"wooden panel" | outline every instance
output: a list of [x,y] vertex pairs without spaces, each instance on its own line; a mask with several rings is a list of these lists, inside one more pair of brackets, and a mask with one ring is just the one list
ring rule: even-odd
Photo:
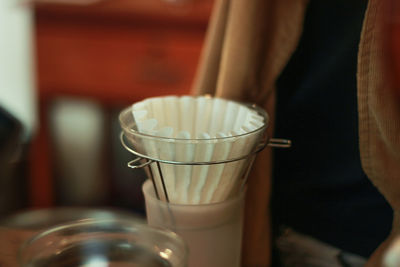
[[115,1],[112,6],[108,0],[97,5],[80,7],[49,5],[38,5],[36,12],[36,36],[38,81],[41,97],[49,97],[62,94],[69,94],[95,98],[102,101],[117,103],[123,101],[127,102],[145,97],[175,93],[180,94],[187,93],[191,84],[201,49],[210,9],[210,1],[201,1],[202,5],[197,4],[200,8],[196,13],[194,9],[170,12],[164,11],[164,15],[160,16],[163,1]]
[[93,21],[97,19],[107,23],[114,23],[117,21],[151,21],[152,23],[161,22],[170,24],[173,23],[178,23],[181,27],[185,24],[190,27],[194,27],[195,25],[202,26],[208,22],[209,17],[213,4],[214,0],[121,0],[100,0],[96,3],[89,5],[78,5],[56,4],[58,0],[54,0],[52,5],[50,0],[42,1],[36,0],[37,3],[35,9],[38,15],[42,18],[46,17],[59,18],[63,17],[68,20],[72,18],[77,19],[89,20]]
[[203,34],[188,32],[183,33],[179,30],[157,31],[146,28],[141,28],[133,30],[121,30],[109,28],[94,29],[85,27],[72,28],[58,25],[39,25],[37,32],[38,78],[40,92],[43,97],[65,94],[93,97],[101,101],[124,102],[151,96],[174,93],[181,94],[188,92],[195,70],[201,49]]
[[399,87],[400,83],[400,2],[393,0],[391,1],[387,1],[388,7],[388,14],[387,19],[385,22],[386,39],[388,51],[389,51],[387,60],[388,64],[388,69],[395,83],[395,87],[399,96],[400,96],[400,91]]

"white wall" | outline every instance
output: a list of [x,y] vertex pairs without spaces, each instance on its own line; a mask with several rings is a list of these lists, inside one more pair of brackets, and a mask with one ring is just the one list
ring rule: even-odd
[[34,75],[32,29],[33,31],[32,14],[32,10],[27,6],[22,5],[22,0],[0,0],[0,105],[9,111],[23,123],[25,130],[25,137],[30,136],[34,130],[37,119]]

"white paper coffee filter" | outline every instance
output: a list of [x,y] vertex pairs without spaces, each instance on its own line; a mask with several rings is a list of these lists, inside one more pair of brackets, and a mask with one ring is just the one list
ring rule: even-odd
[[227,111],[223,118],[222,132],[228,132],[236,129],[234,127],[235,125],[238,111],[239,109],[241,107],[234,102],[228,102],[227,105],[226,109]]
[[[168,197],[170,202],[176,203],[177,194],[176,187],[176,175],[174,165],[170,164],[160,164],[160,169],[161,169]],[[162,158],[166,160],[173,161],[175,157],[175,145],[171,142],[164,142],[157,139],[153,139],[151,140],[157,148],[158,152],[159,158]],[[156,135],[165,138],[171,138],[173,134],[173,127],[164,127],[157,132]],[[156,171],[158,172],[158,168]],[[156,164],[151,164],[154,165]]]
[[[188,193],[188,204],[200,204],[201,195],[207,179],[210,165],[200,165],[198,166],[192,166],[192,176],[190,182]],[[199,142],[195,147],[195,153],[194,162],[211,162],[213,154],[215,147],[215,142]],[[199,139],[210,139],[210,137],[207,133],[203,133],[199,135]]]
[[[259,115],[253,108],[236,102],[218,98],[185,96],[181,97],[172,96],[150,98],[134,104],[131,110],[134,123],[132,130],[138,132],[127,138],[135,145],[141,154],[160,160],[190,163],[191,162],[203,162],[220,161],[238,158],[249,154],[261,138],[263,131],[257,131],[265,126],[264,116]],[[239,187],[242,170],[247,161],[243,160],[231,163],[207,165],[181,165],[161,163],[160,166],[170,202],[185,204],[199,204],[223,201],[233,194],[235,190]],[[157,169],[151,163],[153,175],[157,175]],[[157,188],[161,186],[157,181]]]
[[[163,183],[162,179],[158,170],[157,166],[153,164],[150,165],[150,166],[152,174],[154,178],[155,187],[156,187],[158,193],[161,200],[165,201],[167,200],[165,197]],[[144,151],[151,157],[156,158],[160,157],[158,153],[158,150],[155,141],[152,139],[142,139],[142,146]]]
[[179,127],[181,131],[185,131],[189,132],[192,136],[194,136],[195,130],[195,111],[196,105],[195,107],[196,102],[194,97],[186,96],[184,96],[180,98],[179,105],[179,114],[185,114],[180,116],[180,122]]
[[[221,178],[217,187],[215,190],[211,199],[211,202],[218,202],[228,198],[231,194],[233,189],[236,188],[236,184],[240,182],[240,177],[242,173],[240,168],[244,164],[242,159],[241,161],[236,161],[225,164],[223,173],[221,174]],[[242,153],[243,149],[246,149],[247,139],[242,137],[238,137],[231,145],[230,153],[229,158],[238,158]],[[233,131],[233,135],[239,136],[245,132],[241,129],[240,131]]]
[[217,98],[212,101],[212,106],[211,117],[209,121],[209,123],[208,130],[206,131],[209,135],[214,136],[219,132],[222,132],[224,135],[223,128],[220,126],[223,126],[224,118],[225,117],[227,113],[231,113],[232,112],[226,110],[227,105],[227,101],[220,99]]
[[[200,204],[211,203],[212,197],[218,186],[223,172],[226,164],[214,164],[209,167],[208,173],[205,184],[202,189],[200,200]],[[232,143],[229,141],[221,141],[215,143],[214,151],[211,160],[216,161],[222,158],[227,159],[229,155]],[[218,133],[216,138],[221,138],[228,137],[222,133]]]
[[208,133],[208,129],[210,124],[212,108],[212,98],[201,97],[196,100],[196,106],[195,110],[196,114],[194,125],[195,132],[192,134],[197,135],[201,133],[206,132]]
[[163,102],[163,112],[165,119],[165,125],[163,126],[171,127],[176,131],[180,131],[180,116],[181,110],[180,112],[178,104],[179,106],[178,98],[175,96],[170,96],[162,98]]
[[[189,187],[191,180],[192,170],[193,166],[189,165],[175,165],[175,189],[178,194],[175,198],[175,203],[184,204],[188,204],[188,197]],[[180,143],[182,142],[176,144],[175,148],[176,150],[176,155],[175,160],[178,162],[186,162],[184,161],[193,162],[195,154],[195,143]],[[190,139],[190,135],[189,132],[183,131],[177,134],[177,138],[184,139]]]
[[[155,97],[136,103],[132,107],[132,113],[135,121],[140,122],[142,127],[137,131],[142,132],[153,130],[158,130],[165,127],[172,127],[174,130],[174,138],[179,132],[186,131],[192,136],[198,136],[202,133],[206,133],[213,137],[218,133],[222,133],[228,135],[233,130],[238,130],[252,121],[256,121],[263,118],[255,113],[246,106],[235,102],[218,98],[185,96],[181,97],[173,96],[168,96],[164,97]],[[147,129],[146,126],[154,126],[153,118],[158,122],[153,129]]]

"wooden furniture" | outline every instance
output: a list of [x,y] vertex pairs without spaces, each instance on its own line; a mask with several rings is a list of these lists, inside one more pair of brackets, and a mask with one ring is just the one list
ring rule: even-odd
[[48,107],[52,100],[60,96],[72,96],[93,99],[105,106],[123,106],[150,96],[188,93],[196,68],[213,2],[209,0],[191,0],[180,3],[172,4],[165,0],[103,0],[91,5],[35,4],[35,37],[40,128],[33,142],[31,152],[31,203],[33,207],[43,207],[52,206],[54,202],[50,141],[48,127]]
[[[385,2],[387,6],[387,18],[385,21],[385,28],[384,28],[386,36],[385,40],[388,52],[389,50],[387,61],[388,65],[388,69],[390,73],[393,78],[394,82],[397,86],[395,87],[399,88],[400,82],[400,3],[395,0],[387,0]],[[398,90],[398,94],[400,97],[400,90]]]
[[2,249],[0,251],[0,266],[15,267],[19,266],[18,261],[18,251],[25,241],[33,236],[36,232],[29,230],[17,229],[13,229],[4,227],[0,227],[0,245]]

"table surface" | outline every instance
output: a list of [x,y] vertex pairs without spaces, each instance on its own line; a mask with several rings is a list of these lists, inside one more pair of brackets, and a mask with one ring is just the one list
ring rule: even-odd
[[18,266],[17,259],[18,250],[25,240],[31,237],[36,231],[17,229],[12,229],[8,228],[0,227],[0,267],[11,267]]

